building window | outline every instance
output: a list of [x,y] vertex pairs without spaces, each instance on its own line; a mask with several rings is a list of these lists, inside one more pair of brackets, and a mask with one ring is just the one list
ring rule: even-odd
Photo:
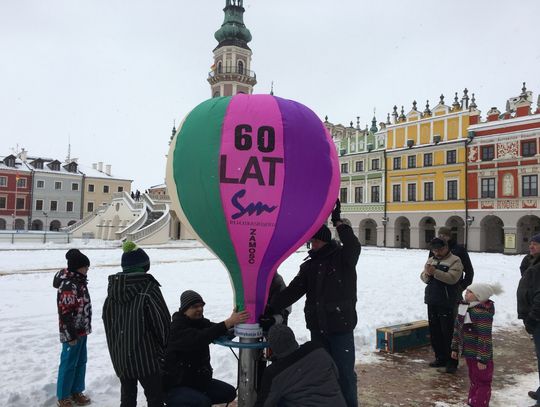
[[57,211],[58,209],[58,202],[56,201],[51,201],[50,204],[50,211]]
[[494,145],[491,145],[487,146],[482,146],[481,149],[481,160],[484,161],[490,161],[494,159]]
[[6,187],[7,185],[7,177],[1,176],[0,177],[0,187]]
[[79,184],[77,183],[72,183],[71,186],[72,191],[78,191],[79,189]]
[[109,187],[108,185],[104,185],[103,188],[103,193],[109,193]]
[[380,202],[380,187],[378,186],[372,186],[371,189],[371,201],[372,203],[376,203]]
[[5,209],[7,204],[7,198],[4,196],[0,196],[0,209]]
[[407,187],[407,191],[408,201],[416,201],[416,184],[408,184]]
[[17,188],[26,188],[26,178],[17,178],[17,182],[16,184]]
[[536,155],[537,151],[536,146],[536,141],[534,140],[529,140],[527,141],[523,141],[521,146],[522,148],[522,156],[525,157],[531,157],[535,155]]
[[67,201],[66,204],[66,212],[73,212],[74,204],[72,201]]
[[94,184],[88,184],[88,192],[94,192],[95,188]]
[[529,175],[527,176],[523,176],[522,179],[522,194],[524,197],[533,196],[538,196],[538,176],[536,175]]
[[62,182],[57,181],[56,180],[54,184],[55,186],[55,190],[61,190],[62,188]]
[[341,188],[340,191],[340,200],[342,203],[346,203],[347,201],[347,197],[348,193],[347,188]]
[[43,209],[43,200],[36,200],[35,209],[37,211],[42,211]]
[[401,169],[401,157],[395,157],[393,160],[393,169],[398,170],[396,169]]
[[433,154],[431,153],[425,153],[423,159],[424,157],[424,167],[431,167],[433,164]]
[[17,210],[21,210],[25,209],[25,198],[17,198],[16,201],[16,208]]
[[355,203],[363,203],[363,187],[355,187]]
[[347,174],[348,172],[348,163],[342,163],[341,166],[341,173]]
[[87,205],[87,212],[93,212],[94,210],[94,203],[92,202],[88,202]]
[[408,168],[416,168],[416,156],[412,155],[413,156],[408,156],[407,159]]
[[392,190],[393,202],[400,202],[401,200],[401,185],[393,185]]
[[447,181],[447,200],[457,200],[458,198],[457,184],[457,180],[449,180],[451,181]]
[[44,181],[42,180],[38,180],[36,184],[36,187],[41,189],[44,188]]
[[455,164],[457,160],[456,159],[456,150],[450,150],[446,152],[447,164]]
[[486,179],[481,179],[481,198],[495,198],[495,178],[484,178]]
[[374,159],[372,160],[372,164],[371,166],[372,170],[379,170],[379,159]]
[[118,186],[117,189],[118,192],[123,192],[124,191],[124,187],[122,186]]
[[364,170],[364,162],[362,161],[356,161],[355,164],[355,168],[356,172],[363,172]]
[[427,201],[433,201],[433,182],[428,182],[424,183],[424,200]]

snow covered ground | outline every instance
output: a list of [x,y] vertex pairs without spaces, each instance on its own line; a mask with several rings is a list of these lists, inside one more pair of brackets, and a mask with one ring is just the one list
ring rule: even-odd
[[[56,293],[51,284],[54,272],[65,265],[64,252],[69,247],[78,247],[90,257],[89,288],[93,305],[93,331],[88,340],[87,392],[93,399],[96,406],[111,407],[119,405],[119,382],[114,373],[107,350],[101,315],[102,305],[106,295],[108,275],[120,271],[121,249],[114,243],[92,241],[85,243],[77,240],[70,245],[22,246],[0,245],[0,406],[53,406],[55,402],[55,384],[60,350],[55,299]],[[362,252],[358,266],[358,325],[355,331],[358,359],[373,361],[376,328],[426,318],[426,310],[423,301],[424,286],[418,277],[426,258],[426,250],[387,249],[366,247]],[[215,257],[196,242],[177,242],[166,245],[145,248],[152,261],[151,272],[162,285],[162,291],[172,313],[178,309],[180,293],[187,288],[198,291],[206,301],[205,316],[218,322],[229,316],[232,308],[232,292],[227,272]],[[495,329],[517,326],[515,293],[519,277],[520,256],[505,256],[500,254],[472,253],[471,257],[475,270],[475,282],[501,282],[506,292],[494,299],[496,303]],[[493,407],[527,405],[526,392],[537,387],[537,375],[529,375],[518,378],[519,387],[493,395]],[[216,377],[232,383],[236,382],[236,361],[229,349],[212,345],[212,361]],[[305,326],[303,312],[303,299],[293,307],[289,322],[301,343],[310,339]],[[302,249],[285,261],[279,270],[287,283],[294,277],[306,253]],[[145,398],[140,391],[139,401]]]

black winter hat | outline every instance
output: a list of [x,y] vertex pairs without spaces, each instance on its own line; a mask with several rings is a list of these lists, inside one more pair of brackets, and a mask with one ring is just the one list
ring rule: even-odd
[[530,242],[533,242],[540,243],[540,233],[537,234],[531,237]]
[[286,356],[290,354],[296,350],[299,346],[295,338],[294,332],[288,326],[280,324],[272,326],[269,331],[268,335],[268,339],[269,345],[273,353],[277,358],[281,358]]
[[68,269],[75,271],[82,267],[90,267],[90,262],[87,256],[85,255],[77,249],[71,249],[66,252],[65,257],[67,260]]
[[122,247],[124,252],[121,259],[121,263],[122,271],[126,273],[133,272],[137,272],[142,270],[146,272],[150,267],[150,260],[148,256],[144,250],[136,246],[136,244],[130,241],[124,242]]
[[434,250],[435,249],[439,249],[447,246],[447,242],[441,238],[435,237],[430,242],[430,249]]
[[200,294],[192,290],[186,290],[181,294],[180,299],[180,310],[181,312],[185,312],[188,308],[195,304],[200,303],[205,304]]
[[325,225],[323,224],[319,230],[313,235],[312,239],[317,239],[322,241],[328,243],[330,242],[332,237],[329,228]]

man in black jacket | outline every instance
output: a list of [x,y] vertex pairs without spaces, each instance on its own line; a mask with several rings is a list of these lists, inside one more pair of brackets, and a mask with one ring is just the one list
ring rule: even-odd
[[331,357],[321,345],[314,342],[308,342],[299,346],[291,329],[284,325],[273,325],[269,332],[268,340],[272,353],[276,360],[265,370],[261,388],[258,393],[255,407],[295,407],[299,406],[342,407],[346,406],[337,378],[337,369]]
[[245,322],[250,315],[245,311],[232,313],[230,317],[221,323],[214,323],[205,318],[203,314],[205,303],[200,295],[194,291],[188,290],[181,294],[179,311],[173,314],[171,329],[165,360],[165,373],[164,381],[167,392],[167,407],[209,407],[214,404],[228,403],[236,399],[236,391],[234,387],[224,382],[212,378],[213,370],[210,363],[210,354],[209,345],[216,339],[227,334],[228,330],[237,324]]
[[309,259],[300,266],[300,271],[285,290],[277,294],[271,302],[266,313],[271,314],[273,310],[287,307],[306,295],[305,312],[306,324],[311,333],[311,339],[322,344],[331,355],[338,369],[340,386],[348,406],[357,406],[357,384],[355,368],[355,349],[353,332],[357,322],[356,306],[357,298],[357,283],[356,266],[361,250],[361,246],[351,227],[340,220],[340,205],[339,200],[332,214],[332,220],[343,246],[331,239],[331,231],[324,224],[311,239],[312,248],[309,252]]
[[160,289],[160,285],[153,276],[147,273],[150,267],[150,260],[146,253],[132,242],[126,241],[123,246],[124,253],[121,260],[122,272],[109,276],[108,294],[103,307],[103,318],[108,347],[113,366],[121,384],[121,407],[134,407],[137,403],[137,381],[143,386],[148,405],[148,407],[163,407],[162,371],[164,360],[164,354],[170,327],[170,315]]
[[[531,239],[529,243],[529,249],[530,255],[528,267],[523,273],[518,285],[517,294],[517,304],[518,318],[523,320],[527,332],[533,336],[537,358],[539,375],[540,373],[540,234],[536,234]],[[540,405],[540,387],[535,391],[529,391],[529,396],[537,401],[535,405]]]

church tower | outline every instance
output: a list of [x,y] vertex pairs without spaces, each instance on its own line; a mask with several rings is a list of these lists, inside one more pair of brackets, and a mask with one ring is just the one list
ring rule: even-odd
[[251,94],[253,91],[253,86],[257,83],[255,74],[251,69],[251,60],[252,52],[248,45],[252,38],[250,31],[246,27],[243,21],[243,15],[245,11],[243,7],[243,0],[226,0],[226,4],[224,10],[224,21],[220,29],[214,35],[218,43],[217,47],[213,50],[214,56],[214,62],[212,69],[209,73],[208,81],[211,87],[211,91],[212,97],[227,96],[231,96],[240,93]]

